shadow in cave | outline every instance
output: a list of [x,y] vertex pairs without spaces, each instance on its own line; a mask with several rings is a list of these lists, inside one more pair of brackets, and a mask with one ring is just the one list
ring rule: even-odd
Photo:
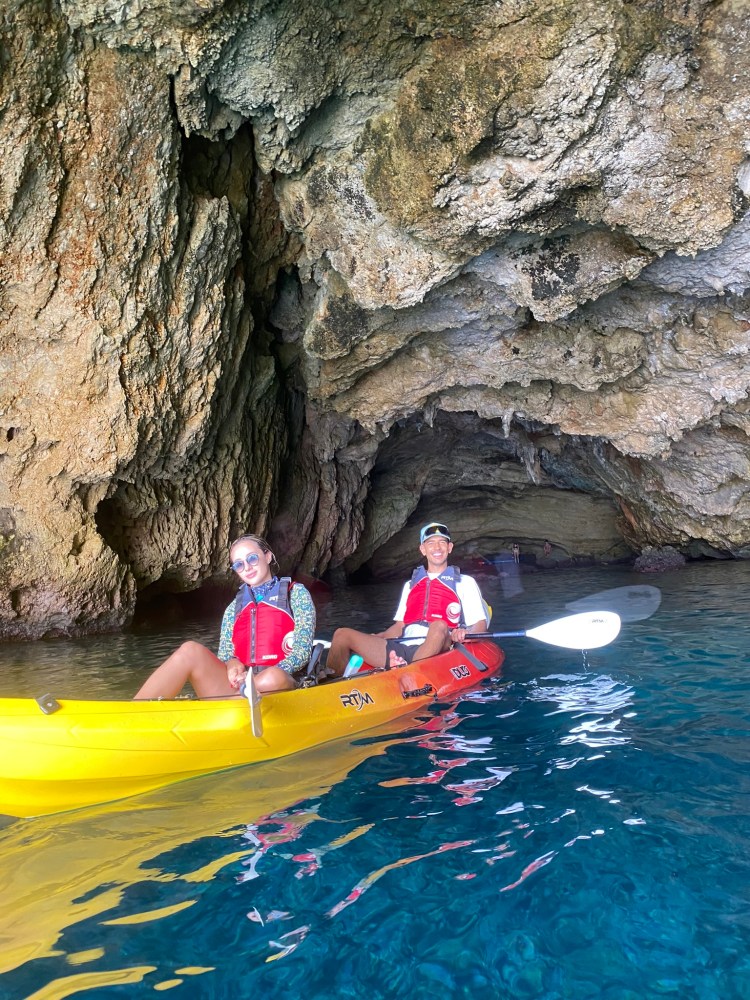
[[217,629],[224,611],[235,595],[235,590],[231,585],[225,586],[207,584],[192,591],[180,593],[167,593],[157,585],[146,588],[138,594],[133,620],[129,627],[129,631],[146,631],[185,624],[206,623],[215,624]]

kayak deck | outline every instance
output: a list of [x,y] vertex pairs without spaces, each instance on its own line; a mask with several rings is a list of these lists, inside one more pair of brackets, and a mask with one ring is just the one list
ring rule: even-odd
[[245,698],[181,699],[153,701],[92,701],[59,699],[59,707],[46,714],[35,699],[0,699],[0,813],[20,817],[45,815],[127,797],[202,774],[282,757],[329,741],[370,729],[418,709],[436,699],[453,695],[498,672],[505,656],[492,642],[480,641],[400,668],[370,672],[308,688],[266,695],[261,699],[262,736],[252,736],[249,705]]

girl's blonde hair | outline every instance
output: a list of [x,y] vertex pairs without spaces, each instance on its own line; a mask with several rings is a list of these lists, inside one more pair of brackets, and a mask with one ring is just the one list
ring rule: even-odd
[[258,545],[264,553],[270,553],[272,558],[273,564],[277,562],[276,558],[270,546],[266,540],[260,536],[255,534],[243,534],[230,543],[229,550],[230,559],[233,550],[235,546],[244,541],[249,541]]

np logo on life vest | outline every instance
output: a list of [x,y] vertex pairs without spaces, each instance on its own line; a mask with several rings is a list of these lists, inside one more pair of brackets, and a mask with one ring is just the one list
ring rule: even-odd
[[361,693],[358,689],[354,689],[349,693],[339,695],[343,707],[347,708],[349,707],[359,711],[367,704],[374,704],[374,699],[370,693]]
[[285,635],[282,641],[282,650],[285,655],[288,655],[292,652],[294,643],[294,632],[292,631]]
[[460,602],[451,602],[446,609],[446,616],[451,622],[458,623],[460,619],[461,611],[461,606]]
[[458,680],[469,677],[471,672],[469,667],[465,664],[460,664],[449,669],[454,678]]

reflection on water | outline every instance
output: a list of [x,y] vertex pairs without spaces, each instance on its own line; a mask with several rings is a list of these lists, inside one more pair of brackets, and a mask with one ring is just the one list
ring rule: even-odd
[[623,745],[629,741],[629,735],[621,729],[622,720],[635,717],[635,712],[625,712],[633,703],[634,688],[620,683],[606,675],[572,674],[568,677],[555,675],[531,681],[526,690],[526,696],[532,701],[551,703],[556,706],[546,713],[550,715],[562,713],[570,716],[572,724],[568,734],[558,741],[561,746],[580,743],[591,749]]
[[[744,997],[750,994],[750,776],[749,649],[745,588],[750,568],[744,564],[697,566],[656,578],[663,598],[655,617],[628,624],[613,645],[582,655],[521,639],[507,640],[505,673],[453,704],[437,704],[394,729],[259,767],[209,776],[123,803],[37,821],[13,821],[0,831],[0,997],[140,996],[172,989],[187,995],[241,997],[257,991],[315,996],[496,996],[506,998]],[[27,683],[27,668],[40,663],[56,694],[75,687],[127,691],[161,642],[170,647],[182,638],[174,633],[75,643],[43,643],[43,651],[2,648],[4,688]],[[523,575],[523,592],[503,603],[500,581],[486,581],[497,628],[529,628],[567,613],[565,603],[607,588],[642,581],[620,570]],[[338,593],[321,610],[321,635],[345,619],[373,628],[386,624],[397,594],[385,586]]]
[[574,717],[581,713],[599,712],[608,714],[615,711],[620,711],[631,705],[634,692],[632,687],[621,684],[609,676],[604,675],[570,674],[569,676],[551,675],[533,681],[527,686],[526,695],[531,701],[549,702],[557,705],[548,714],[564,712],[569,713]]
[[[385,752],[388,743],[373,737],[367,743],[349,744],[342,742],[253,769],[245,768],[193,780],[127,801],[37,820],[15,821],[0,833],[0,972],[7,972],[22,962],[55,953],[59,935],[76,937],[80,922],[94,919],[103,926],[112,927],[161,920],[176,913],[172,888],[167,888],[167,896],[143,889],[158,885],[173,887],[178,880],[188,887],[210,882],[228,866],[243,865],[248,856],[248,830],[263,827],[265,851],[295,838],[318,814],[312,798],[321,796],[362,760]],[[128,895],[134,888],[140,901],[135,910],[128,903]],[[280,811],[299,801],[312,803],[286,814]],[[213,842],[209,857],[200,858],[201,846]],[[189,888],[188,899],[179,899],[178,909],[195,901]],[[81,952],[74,946],[75,964],[81,964]],[[248,813],[257,819],[248,826]],[[106,950],[89,959],[102,957]]]

